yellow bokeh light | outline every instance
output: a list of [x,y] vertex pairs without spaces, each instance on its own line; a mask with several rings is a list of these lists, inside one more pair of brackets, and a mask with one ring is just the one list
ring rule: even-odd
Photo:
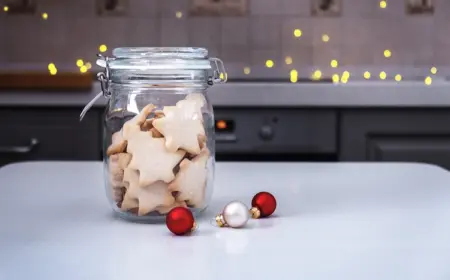
[[329,35],[325,34],[323,34],[322,37],[322,41],[324,42],[328,42],[330,39]]
[[394,81],[400,82],[402,80],[402,76],[400,74],[396,74],[398,75],[395,75],[394,79],[396,80]]
[[244,67],[244,71],[243,69],[244,73],[244,74],[249,75],[251,72],[251,68],[249,67]]
[[92,67],[91,63],[87,62],[85,65],[88,70],[92,68]]
[[48,72],[50,72],[50,75],[56,75],[57,73],[57,69],[55,68],[56,69],[52,69]]
[[9,7],[8,6],[4,6],[3,8],[4,12],[8,12],[9,11]]
[[99,46],[99,51],[102,52],[106,52],[108,48],[107,47],[105,44],[103,44]]
[[302,36],[302,31],[299,29],[295,29],[293,33],[294,37],[297,37],[298,38]]
[[49,63],[48,66],[48,70],[50,71],[56,69],[56,67],[54,63]]
[[432,74],[436,74],[437,72],[437,68],[436,67],[432,67],[430,70],[430,71]]
[[338,61],[337,60],[333,60],[330,62],[330,66],[334,68],[338,67]]
[[86,73],[88,69],[87,68],[86,66],[82,66],[81,68],[80,66],[80,72],[82,73]]
[[298,71],[294,69],[290,71],[290,80],[292,83],[296,83],[298,80]]
[[76,62],[76,64],[79,68],[80,67],[84,65],[84,61],[82,59],[78,59]]
[[344,84],[346,84],[348,82],[348,78],[341,77],[341,81],[340,82]]
[[48,18],[48,14],[46,13],[42,13],[42,19],[47,20]]
[[268,68],[272,68],[274,66],[274,62],[271,60],[267,60],[265,63],[266,67]]
[[319,70],[315,70],[312,75],[312,79],[315,80],[319,80],[322,76],[322,72]]
[[228,80],[228,76],[227,73],[222,73],[224,72],[220,73],[219,78],[220,76],[220,79],[224,81],[224,80]]
[[383,1],[385,0],[381,1],[380,1],[379,5],[381,6],[379,7],[383,9],[387,7],[387,1]]
[[181,11],[177,11],[176,14],[176,18],[180,19],[181,18],[183,17],[183,13]]
[[385,80],[387,77],[387,76],[386,72],[382,71],[383,72],[380,72],[379,76],[381,80]]
[[426,77],[424,81],[426,85],[431,85],[432,83],[432,78],[428,76],[429,77]]
[[293,62],[292,58],[289,56],[288,55],[285,59],[285,63],[288,65],[292,64]]
[[332,76],[332,80],[334,83],[338,83],[340,79],[339,75],[337,74],[333,74]]
[[350,75],[349,71],[344,71],[342,75],[342,79],[348,80],[350,76]]
[[370,79],[371,75],[372,74],[368,71],[365,71],[363,75],[364,78],[366,79]]
[[388,58],[391,57],[392,54],[390,50],[386,49],[383,53],[384,57]]

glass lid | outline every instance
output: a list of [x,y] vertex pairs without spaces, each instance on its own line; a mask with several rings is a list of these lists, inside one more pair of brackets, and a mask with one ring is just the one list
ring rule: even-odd
[[109,68],[113,70],[162,70],[166,69],[193,70],[208,70],[212,68],[211,63],[208,57],[208,51],[203,48],[196,48],[184,47],[180,48],[176,47],[132,47],[128,48],[117,48],[113,50],[113,57],[103,58],[97,60],[97,64],[102,67],[106,67],[106,61],[108,61]]

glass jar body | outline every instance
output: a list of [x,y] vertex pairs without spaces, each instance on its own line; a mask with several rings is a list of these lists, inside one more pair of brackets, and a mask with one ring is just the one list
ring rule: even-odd
[[201,84],[175,85],[156,83],[147,84],[146,83],[111,84],[111,97],[105,113],[103,140],[105,188],[108,199],[114,211],[123,218],[138,221],[163,221],[167,213],[173,208],[178,206],[190,208],[195,217],[208,206],[213,190],[215,155],[214,120],[213,108],[206,95],[207,87]]

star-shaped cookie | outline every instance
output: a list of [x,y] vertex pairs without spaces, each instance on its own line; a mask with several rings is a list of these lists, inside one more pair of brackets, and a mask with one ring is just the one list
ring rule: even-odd
[[138,207],[138,215],[141,216],[145,215],[153,211],[159,207],[167,207],[174,204],[175,200],[171,194],[166,183],[159,181],[145,187],[139,187],[139,172],[130,168],[126,168],[124,174],[124,181],[128,183],[128,187],[121,206],[122,210],[127,210]]
[[106,154],[109,156],[111,156],[115,154],[124,152],[126,148],[127,144],[127,141],[123,139],[121,131],[118,131],[112,134],[112,143],[108,148]]
[[148,116],[155,108],[154,104],[149,104],[143,108],[140,113],[135,116],[131,119],[126,122],[125,123],[122,128],[122,133],[123,139],[128,140],[128,139],[133,132],[141,131],[141,127],[145,122]]
[[195,113],[189,106],[185,106],[182,104],[179,106],[166,107],[163,109],[165,116],[153,121],[153,126],[162,134],[163,134],[166,140],[165,144],[168,151],[174,152],[181,148],[191,154],[196,155],[200,153],[200,145],[198,140],[198,136],[205,135],[205,132],[202,121],[199,114]]
[[112,188],[120,188],[124,187],[123,177],[124,175],[124,170],[128,165],[131,159],[131,154],[125,153],[118,153],[120,154],[115,154],[109,157],[109,171],[110,183]]
[[209,156],[209,152],[207,149],[203,149],[201,153],[192,160],[184,159],[180,164],[180,170],[177,174],[173,182],[169,184],[169,190],[172,192],[178,191],[177,200],[180,201],[187,201],[189,206],[202,207],[204,203],[205,190],[208,172],[206,166]]
[[174,179],[173,169],[181,160],[184,156],[186,152],[181,150],[170,152],[165,148],[165,143],[164,138],[153,138],[150,132],[136,131],[129,135],[127,150],[132,156],[129,166],[131,169],[138,170],[140,174],[139,179],[139,185],[143,187],[147,186],[157,181],[161,180],[168,183]]

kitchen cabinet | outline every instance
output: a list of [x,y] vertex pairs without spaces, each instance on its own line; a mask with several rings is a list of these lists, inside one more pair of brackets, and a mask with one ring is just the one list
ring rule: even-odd
[[341,161],[398,161],[431,163],[450,169],[450,111],[446,109],[402,109],[364,109],[342,110],[340,114],[340,132],[339,157]]
[[79,120],[80,108],[26,108],[22,107],[10,108],[0,108],[0,125],[3,137],[0,137],[0,166],[14,162],[22,161],[45,160],[97,160],[101,159],[101,145],[100,112],[96,110],[89,111],[82,123]]

